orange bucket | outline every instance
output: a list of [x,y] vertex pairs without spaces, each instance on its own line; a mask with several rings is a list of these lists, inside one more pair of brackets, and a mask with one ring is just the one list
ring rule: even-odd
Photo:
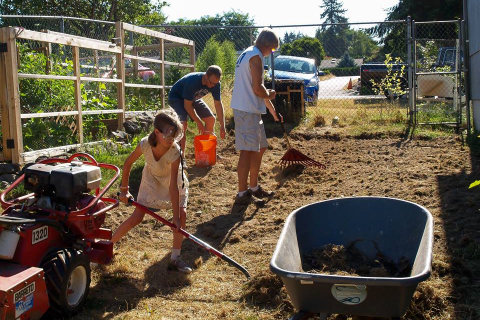
[[215,135],[207,134],[199,135],[194,138],[195,162],[195,165],[203,167],[208,166],[213,166],[216,162],[216,153],[217,139]]

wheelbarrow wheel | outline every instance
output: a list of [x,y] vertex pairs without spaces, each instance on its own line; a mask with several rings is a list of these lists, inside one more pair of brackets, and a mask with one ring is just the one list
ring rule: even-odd
[[47,256],[41,266],[45,272],[45,277],[49,299],[52,311],[57,314],[65,316],[71,316],[79,312],[83,306],[88,295],[91,278],[91,272],[88,258],[79,251],[72,249],[61,249]]

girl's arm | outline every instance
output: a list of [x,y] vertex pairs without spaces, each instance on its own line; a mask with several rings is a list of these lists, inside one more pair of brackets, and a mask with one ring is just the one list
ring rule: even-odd
[[142,154],[142,151],[140,145],[137,145],[137,146],[133,152],[128,156],[123,166],[122,175],[122,179],[120,185],[120,201],[121,201],[127,204],[128,202],[128,198],[132,196],[128,193],[129,187],[129,177],[132,165]]
[[171,163],[171,173],[169,190],[170,200],[172,205],[173,213],[173,220],[178,229],[181,227],[180,214],[180,198],[178,186],[178,173],[180,162],[180,157]]

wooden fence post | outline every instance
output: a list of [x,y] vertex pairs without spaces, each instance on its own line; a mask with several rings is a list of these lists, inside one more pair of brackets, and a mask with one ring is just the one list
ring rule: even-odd
[[82,113],[81,92],[81,80],[80,78],[81,74],[80,70],[79,47],[73,45],[72,49],[73,53],[73,69],[76,80],[74,80],[74,98],[76,109],[78,113],[76,120],[78,139],[78,144],[83,144],[84,141],[83,136],[83,117]]
[[118,130],[122,130],[125,117],[125,67],[124,56],[125,52],[124,39],[124,34],[123,23],[117,20],[116,25],[116,37],[119,42],[121,48],[121,52],[116,54],[116,59],[117,79],[121,79],[121,83],[117,83],[117,97],[118,109],[122,109],[122,112],[118,114]]
[[[18,73],[18,65],[15,28],[4,28],[3,39],[4,43],[6,43],[7,50],[4,54],[5,77],[6,89],[6,94],[5,105],[8,112],[6,119],[3,118],[3,111],[2,114],[2,128],[3,130],[7,129],[9,133],[8,137],[5,141],[4,149],[11,149],[11,159],[12,163],[18,164],[22,163],[20,157],[23,152],[23,141],[21,119]],[[8,129],[3,126],[8,125]],[[8,119],[6,123],[4,121]]]
[[164,51],[165,49],[164,42],[165,44],[164,39],[160,39],[160,59],[162,62],[160,66],[161,74],[161,86],[162,86],[161,90],[161,94],[162,100],[161,98],[162,104],[162,108],[166,108],[165,97],[165,91],[166,93],[165,86],[165,56]]
[[190,68],[190,71],[193,72],[195,71],[195,46],[194,44],[190,46],[190,64],[194,66]]
[[[0,99],[1,115],[2,137],[2,142],[3,150],[2,152],[4,161],[12,161],[12,154],[11,149],[7,149],[7,140],[10,139],[9,118],[9,111],[7,105],[7,94],[6,71],[6,57],[5,59],[6,52],[0,52]],[[6,44],[5,35],[7,31],[7,28],[0,28],[0,42],[2,45],[2,51],[6,49]]]

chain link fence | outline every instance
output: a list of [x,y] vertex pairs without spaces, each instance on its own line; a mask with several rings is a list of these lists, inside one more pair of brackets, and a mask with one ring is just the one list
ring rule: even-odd
[[[275,86],[278,93],[275,103],[277,109],[293,118],[287,120],[315,125],[331,125],[405,123],[413,108],[418,122],[457,122],[461,120],[454,102],[461,97],[463,76],[457,71],[463,68],[451,58],[462,54],[459,50],[459,27],[457,22],[415,24],[415,38],[412,42],[407,21],[322,25],[270,26],[281,39],[281,47],[270,57],[265,58],[265,77],[267,86]],[[253,43],[261,28],[254,26],[246,27],[149,25],[144,27],[170,35],[193,40],[195,44],[195,66],[197,71],[205,71],[210,64],[219,64],[224,72],[222,79],[222,98],[227,118],[232,116],[230,105],[236,59],[241,52]],[[108,41],[115,38],[115,23],[74,18],[49,17],[0,16],[0,26],[17,26],[38,31],[64,32],[73,35]],[[46,112],[50,110],[65,111],[73,107],[73,85],[67,81],[49,81],[20,79],[22,113]],[[128,53],[146,58],[138,63],[125,59],[127,82],[161,85],[161,65],[147,60],[162,58],[160,44],[156,38],[126,32],[125,37]],[[39,120],[34,118],[23,119],[25,145],[33,150],[47,148],[76,142],[66,140],[66,133],[74,129],[75,118],[66,116]],[[49,58],[34,66],[33,60],[42,58],[42,44],[26,41],[21,45],[20,72],[26,72],[27,67],[36,68],[35,73],[66,74],[70,72],[72,53],[68,46],[51,46]],[[116,78],[115,56],[95,50],[81,49],[81,72],[86,76]],[[112,83],[101,84],[94,82],[82,86],[82,100],[86,108],[116,108],[116,86]],[[126,111],[154,110],[162,108],[162,91],[157,89],[126,87]],[[188,48],[166,44],[164,60],[176,62],[180,65],[165,65],[165,85],[169,88],[181,77],[191,71],[181,65],[191,63]],[[92,134],[85,141],[98,139],[107,129],[106,124],[115,115],[96,115],[84,122]],[[442,95],[428,90],[435,77],[440,77]],[[413,44],[411,60],[413,83],[409,86],[409,44]],[[63,132],[57,138],[49,139],[49,132]],[[205,100],[214,111],[213,101],[209,94]],[[414,92],[417,108],[412,107],[410,97]],[[25,58],[30,53],[32,62]],[[440,109],[443,117],[437,118]]]
[[464,55],[461,42],[461,21],[446,21],[444,22],[415,22],[413,39],[415,55],[414,59],[415,63],[416,103],[416,122],[420,124],[443,124],[459,126],[467,122],[465,98]]

